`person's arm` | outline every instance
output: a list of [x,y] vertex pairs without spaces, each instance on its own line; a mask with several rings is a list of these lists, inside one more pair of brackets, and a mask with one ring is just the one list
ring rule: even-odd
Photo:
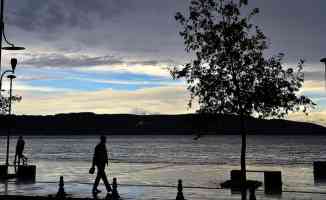
[[108,153],[105,145],[105,149],[106,163],[108,167]]
[[16,145],[15,158],[14,163],[16,163],[18,154],[18,141]]

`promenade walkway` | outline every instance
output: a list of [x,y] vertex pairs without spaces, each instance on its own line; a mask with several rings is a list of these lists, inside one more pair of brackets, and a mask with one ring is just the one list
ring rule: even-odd
[[[55,196],[58,190],[58,183],[54,182],[40,182],[33,184],[17,184],[12,181],[7,184],[0,183],[0,199],[13,199],[17,198],[25,200],[33,199],[40,200],[46,199],[50,195]],[[177,192],[176,185],[148,185],[144,184],[140,185],[119,184],[118,190],[121,197],[126,200],[148,200],[152,199],[163,200],[171,200],[175,199]],[[191,200],[191,199],[196,200],[200,199],[203,200],[239,200],[241,199],[240,195],[231,195],[229,190],[226,190],[217,188],[195,187],[187,187],[185,186],[183,191],[186,199]],[[263,190],[259,190],[257,193],[257,200],[299,200],[322,199],[326,199],[326,192],[324,193],[304,191],[284,191],[282,196],[265,196]],[[65,182],[65,192],[73,199],[93,199],[91,192],[91,183],[81,183]],[[103,192],[98,195],[98,199],[105,199],[106,193]],[[106,188],[99,188],[104,192]]]

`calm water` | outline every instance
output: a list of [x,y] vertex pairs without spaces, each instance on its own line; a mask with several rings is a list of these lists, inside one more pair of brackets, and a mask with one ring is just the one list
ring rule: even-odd
[[[185,186],[193,186],[216,187],[223,181],[229,179],[229,170],[238,169],[240,161],[240,136],[207,136],[195,141],[192,136],[109,136],[107,146],[112,160],[108,171],[110,178],[117,176],[119,183],[135,185],[143,184],[154,185],[175,185],[178,179],[183,179]],[[54,194],[57,190],[57,183],[43,183],[59,181],[59,176],[63,175],[66,182],[66,190],[74,196],[87,196],[90,192],[94,176],[88,173],[93,153],[93,148],[98,142],[98,137],[76,136],[45,136],[41,137],[31,136],[25,138],[26,146],[25,154],[29,157],[31,162],[37,165],[37,183],[30,185],[17,185],[9,182],[8,188],[0,183],[0,193],[7,191],[11,194]],[[288,190],[326,192],[326,186],[320,185],[316,186],[313,181],[312,162],[316,160],[326,160],[326,136],[248,136],[248,144],[247,155],[248,169],[269,170],[282,170],[283,189]],[[177,191],[173,188],[165,188],[126,186],[121,186],[119,191],[125,199],[174,199]],[[229,191],[213,190],[195,190],[185,189],[185,194],[188,199],[240,199],[238,195],[230,195]],[[282,199],[326,199],[320,195],[284,193]],[[0,137],[0,162],[4,163],[6,142],[5,137]],[[17,138],[11,137],[11,161],[13,161],[14,149]],[[263,180],[263,175],[253,173],[248,176],[254,179]],[[257,192],[264,199],[262,192]],[[272,200],[275,197],[267,197]]]

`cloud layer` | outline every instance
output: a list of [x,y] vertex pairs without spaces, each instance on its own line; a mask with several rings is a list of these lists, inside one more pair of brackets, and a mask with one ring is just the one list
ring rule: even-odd
[[[162,1],[144,0],[94,0],[90,1],[74,0],[59,1],[55,0],[11,0],[6,2],[5,17],[6,26],[5,30],[9,39],[16,44],[25,46],[27,50],[17,54],[6,52],[3,59],[4,64],[9,63],[9,58],[16,56],[19,61],[17,72],[18,77],[15,87],[17,94],[23,95],[23,101],[16,105],[16,113],[27,114],[51,114],[65,112],[130,113],[180,113],[189,112],[186,106],[188,101],[185,83],[181,81],[172,81],[167,67],[181,64],[191,59],[191,54],[185,53],[182,39],[178,34],[180,27],[173,17],[178,10],[185,14],[190,0],[166,0]],[[326,57],[325,52],[326,43],[325,36],[326,28],[324,24],[326,20],[325,10],[326,0],[316,0],[312,2],[301,0],[275,0],[271,1],[249,0],[250,7],[260,7],[261,13],[253,20],[261,25],[262,29],[271,40],[271,48],[265,55],[271,55],[281,52],[286,54],[285,63],[296,63],[300,57],[307,60],[304,70],[306,81],[302,93],[307,94],[320,104],[319,110],[313,115],[315,119],[322,121],[325,99],[323,66],[319,61],[321,57]],[[290,115],[294,119],[298,119],[298,115]]]
[[188,93],[183,86],[179,87],[161,87],[137,90],[135,91],[124,91],[104,90],[93,92],[81,92],[55,93],[39,96],[30,95],[23,91],[16,91],[19,93],[23,94],[23,101],[15,105],[15,114],[48,114],[72,112],[84,112],[107,113],[132,113],[139,114],[139,112],[146,113],[175,114],[192,112],[194,110],[189,110],[186,103],[188,98]]
[[98,20],[111,20],[119,16],[130,8],[132,2],[116,0],[97,0],[87,1],[73,0],[63,1],[49,0],[45,1],[41,0],[34,0],[30,1],[9,1],[7,7],[10,8],[9,16],[9,20],[8,22],[27,31],[43,31],[49,33],[55,31],[60,31],[64,28],[69,27],[73,28],[76,27],[84,29],[93,28],[94,23],[94,19],[98,18]]

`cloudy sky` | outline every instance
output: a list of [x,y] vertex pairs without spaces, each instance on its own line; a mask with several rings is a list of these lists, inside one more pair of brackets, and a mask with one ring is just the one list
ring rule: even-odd
[[[187,109],[187,100],[189,96],[182,80],[176,81],[172,80],[167,68],[171,66],[179,65],[190,59],[191,55],[185,54],[182,38],[177,34],[181,27],[174,21],[174,16],[177,11],[185,13],[189,4],[189,0],[69,0],[10,0],[5,2],[5,12],[6,36],[17,45],[25,46],[27,50],[19,52],[5,52],[3,58],[3,69],[8,68],[8,64],[11,57],[17,57],[19,61],[16,73],[18,77],[14,86],[15,94],[23,96],[23,101],[14,105],[14,113],[19,114],[49,114],[73,112],[118,113],[156,113],[169,114],[193,112],[194,109]],[[323,125],[326,111],[325,91],[323,85],[323,66],[319,61],[321,57],[326,57],[326,16],[325,12],[326,0],[249,0],[249,7],[260,7],[261,13],[254,20],[261,27],[270,40],[271,44],[268,54],[285,53],[285,64],[294,66],[300,58],[306,59],[304,93],[315,100],[319,106],[311,115],[291,114],[290,119],[319,122]]]

